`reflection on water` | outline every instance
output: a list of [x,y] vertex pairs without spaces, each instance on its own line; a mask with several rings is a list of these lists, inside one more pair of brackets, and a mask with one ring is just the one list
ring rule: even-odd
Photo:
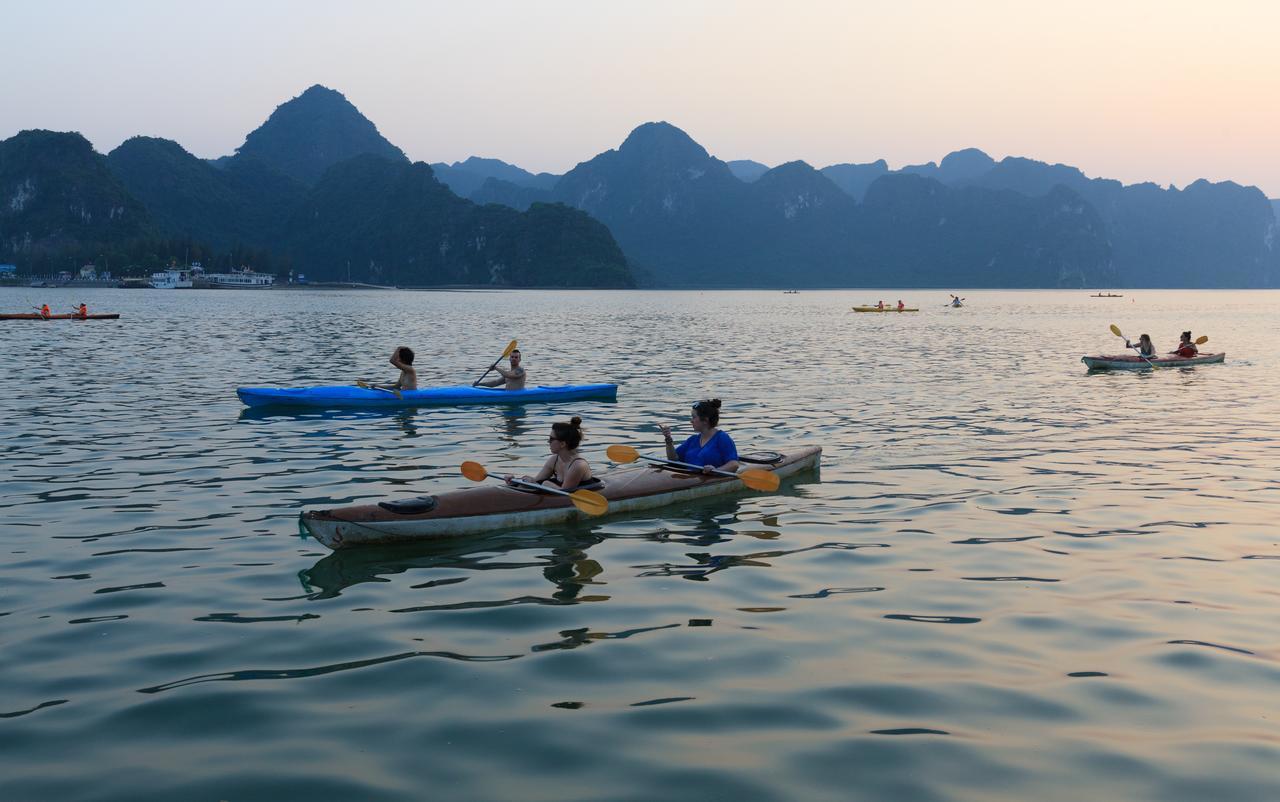
[[[1133,292],[1122,310],[1071,292],[971,292],[962,315],[924,303],[916,316],[850,315],[864,293],[685,292],[558,293],[125,292],[77,289],[77,299],[124,316],[110,327],[4,327],[0,344],[13,391],[0,399],[0,517],[6,554],[0,621],[7,670],[0,694],[3,799],[367,799],[446,798],[1039,799],[1267,800],[1280,798],[1280,732],[1268,705],[1280,681],[1275,522],[1280,501],[1280,358],[1274,354],[1274,293]],[[556,527],[503,531],[464,540],[332,553],[297,532],[299,511],[465,486],[457,466],[472,458],[495,473],[537,470],[551,422],[581,415],[594,469],[614,442],[660,452],[659,421],[683,426],[691,400],[723,397],[725,426],[744,451],[811,442],[824,446],[823,474],[798,477],[775,495],[747,493]],[[469,383],[516,336],[535,383],[619,381],[618,401],[318,412],[243,409],[232,392],[236,385],[341,383],[382,370],[389,347],[405,342],[418,351],[423,384]],[[1227,364],[1147,373],[1088,373],[1080,354],[1116,351],[1111,322],[1167,342],[1189,327],[1229,354]],[[0,300],[15,307],[26,290],[4,290]]]
[[[590,558],[589,551],[609,538],[626,537],[706,548],[730,540],[736,535],[771,541],[782,533],[768,529],[731,529],[726,524],[740,522],[744,493],[695,500],[678,506],[686,516],[679,527],[652,529],[652,525],[632,534],[613,533],[607,528],[614,520],[601,523],[586,519],[548,529],[501,530],[485,536],[438,540],[328,552],[310,568],[298,572],[304,591],[316,598],[339,596],[344,589],[361,583],[385,581],[384,577],[421,570],[454,569],[458,572],[520,570],[541,566],[545,578],[557,589],[548,603],[577,601],[583,585],[607,583],[592,580],[604,572],[599,562]],[[821,474],[812,469],[785,479],[772,499],[798,498],[803,488],[817,483]],[[466,575],[412,586],[416,589],[466,582]],[[728,558],[708,574],[739,561]],[[308,538],[304,528],[298,527],[302,537]],[[761,556],[782,553],[764,551]],[[768,525],[771,515],[760,521]]]

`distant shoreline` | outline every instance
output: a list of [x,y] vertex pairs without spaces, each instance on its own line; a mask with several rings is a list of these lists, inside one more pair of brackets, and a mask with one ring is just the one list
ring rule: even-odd
[[[1185,291],[1206,292],[1229,291],[1276,291],[1276,287],[1159,287],[1155,286],[1133,287],[1122,286],[1069,288],[1053,287],[975,287],[953,286],[931,287],[869,287],[865,286],[793,287],[660,286],[627,288],[580,286],[505,286],[460,284],[450,285],[400,286],[377,285],[355,282],[317,282],[304,284],[282,284],[259,288],[198,288],[211,290],[241,292],[291,290],[378,290],[419,292],[536,291],[600,291],[617,292],[640,291],[681,292],[784,292],[790,294],[819,293],[837,291],[856,291],[874,293],[982,292],[987,291],[1010,292],[1084,292],[1088,293],[1121,291],[1128,293],[1147,291]],[[67,289],[129,289],[132,293],[144,287],[123,288],[110,284],[68,283],[35,288],[23,281],[0,281],[0,289],[48,290]]]

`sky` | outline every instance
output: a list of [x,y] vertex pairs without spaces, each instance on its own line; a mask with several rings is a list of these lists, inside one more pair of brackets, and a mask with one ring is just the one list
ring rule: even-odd
[[201,158],[230,154],[279,105],[316,83],[338,90],[413,160],[454,162],[472,155],[499,158],[534,172],[560,173],[618,144],[643,121],[665,120],[683,129],[719,159],[753,159],[771,166],[798,158],[815,166],[886,159],[892,168],[938,160],[953,150],[976,146],[994,157],[1021,156],[1076,166],[1091,176],[1182,187],[1199,178],[1257,185],[1271,198],[1280,198],[1280,159],[1275,158],[1280,122],[1280,3],[1245,0],[1202,2],[985,0],[848,2],[727,0],[447,0],[336,2],[329,0],[221,0],[211,3],[145,0],[0,0],[0,31],[5,31],[0,86],[0,140],[28,128],[80,131],[103,153],[137,134],[173,139]]

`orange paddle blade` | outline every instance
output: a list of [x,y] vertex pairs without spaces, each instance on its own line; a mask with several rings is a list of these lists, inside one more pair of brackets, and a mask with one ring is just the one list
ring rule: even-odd
[[608,509],[608,500],[599,493],[585,489],[573,491],[569,496],[575,507],[588,515],[597,516],[605,514]]
[[473,461],[467,461],[461,464],[461,473],[470,480],[479,482],[485,480],[488,475],[486,470],[483,465]]
[[1116,324],[1111,324],[1110,327],[1111,332],[1116,336],[1120,337],[1124,336],[1119,328]]
[[773,472],[760,469],[747,469],[736,474],[746,486],[751,489],[769,492],[776,491],[780,485],[780,478]]
[[636,461],[640,456],[638,451],[633,447],[622,445],[613,445],[606,448],[606,453],[609,459],[615,462],[624,463],[628,463]]
[[1195,343],[1198,345],[1207,343],[1209,339],[1206,335],[1202,335],[1195,340]]

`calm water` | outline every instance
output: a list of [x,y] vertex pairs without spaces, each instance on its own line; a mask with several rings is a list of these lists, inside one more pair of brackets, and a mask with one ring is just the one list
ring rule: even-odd
[[[1269,800],[1280,799],[1280,382],[1275,293],[1136,291],[1121,299],[1090,299],[1085,292],[968,292],[969,308],[945,310],[946,292],[199,292],[0,289],[4,312],[46,301],[123,312],[121,322],[1,322],[0,475],[0,799],[15,800],[547,799]],[[297,532],[301,509],[464,486],[457,465],[474,458],[494,471],[537,469],[550,422],[581,414],[597,471],[609,443],[659,446],[658,422],[683,422],[690,401],[713,394],[725,399],[724,425],[745,449],[821,443],[824,467],[771,496],[743,495],[565,527],[505,532],[444,545],[332,553]],[[248,415],[234,397],[235,385],[331,383],[394,373],[386,361],[396,344],[414,346],[423,384],[468,382],[516,337],[535,381],[619,381],[619,402],[335,414]],[[1088,375],[1079,355],[1123,350],[1109,323],[1169,349],[1185,327],[1228,352],[1228,364],[1152,374]],[[900,297],[924,308],[918,315],[849,314],[850,304]]]

